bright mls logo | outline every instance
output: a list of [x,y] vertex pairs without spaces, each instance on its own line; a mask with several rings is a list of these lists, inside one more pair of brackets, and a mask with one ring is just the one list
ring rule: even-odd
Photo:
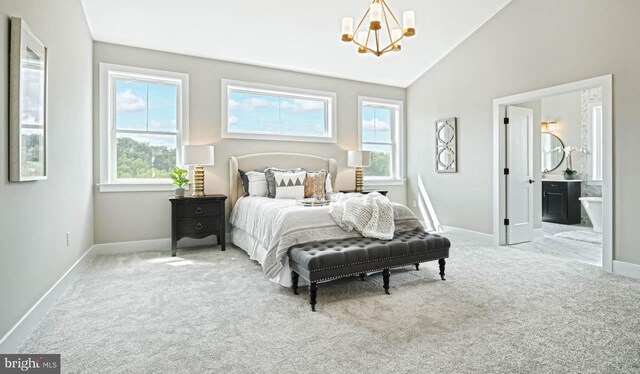
[[61,374],[61,358],[60,354],[45,354],[41,355],[35,354],[0,354],[0,374],[28,373],[51,374]]

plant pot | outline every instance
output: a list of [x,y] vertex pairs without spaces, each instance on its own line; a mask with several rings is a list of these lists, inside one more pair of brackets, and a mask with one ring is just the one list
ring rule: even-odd
[[175,191],[175,198],[181,199],[185,197],[185,189],[183,188],[176,188]]
[[572,170],[568,170],[564,172],[564,179],[567,180],[572,180],[576,179],[577,175],[577,171]]

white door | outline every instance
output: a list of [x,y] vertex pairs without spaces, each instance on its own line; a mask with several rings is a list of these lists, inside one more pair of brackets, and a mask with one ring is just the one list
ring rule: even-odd
[[533,223],[533,139],[533,110],[512,106],[507,106],[506,111],[506,117],[509,124],[505,124],[506,130],[506,168],[505,172],[507,196],[506,207],[506,217],[505,224],[507,232],[507,244],[513,244],[532,241],[534,236]]

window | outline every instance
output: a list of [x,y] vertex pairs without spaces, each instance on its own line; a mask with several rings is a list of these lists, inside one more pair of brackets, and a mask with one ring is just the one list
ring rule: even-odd
[[596,106],[592,108],[591,129],[591,140],[590,138],[591,146],[591,180],[597,182],[602,182],[602,155],[603,151],[602,130],[602,106]]
[[402,120],[403,106],[402,102],[380,99],[360,97],[359,102],[360,141],[362,150],[371,151],[371,164],[364,168],[364,177],[369,183],[379,181],[383,184],[402,182],[403,176],[402,141]]
[[222,80],[223,95],[222,110],[222,138],[260,139],[317,142],[336,142],[335,119],[335,94],[331,93],[273,86],[226,80]]
[[101,64],[101,191],[146,190],[163,190],[172,188],[169,176],[173,167],[180,165],[182,139],[187,138],[186,133],[188,123],[186,94],[188,90],[188,76],[183,74],[120,66]]

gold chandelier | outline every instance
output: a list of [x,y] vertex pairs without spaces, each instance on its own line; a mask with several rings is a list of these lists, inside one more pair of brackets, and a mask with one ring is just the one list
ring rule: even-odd
[[[387,4],[385,0],[372,0],[371,4],[362,18],[354,31],[353,28],[354,23],[352,18],[348,17],[342,18],[342,42],[354,42],[358,47],[358,52],[363,54],[369,52],[379,57],[386,52],[393,51],[397,52],[401,50],[401,42],[404,37],[410,37],[415,35],[415,12],[411,10],[403,12],[403,28]],[[362,31],[367,25],[365,21],[369,16],[368,28]]]

